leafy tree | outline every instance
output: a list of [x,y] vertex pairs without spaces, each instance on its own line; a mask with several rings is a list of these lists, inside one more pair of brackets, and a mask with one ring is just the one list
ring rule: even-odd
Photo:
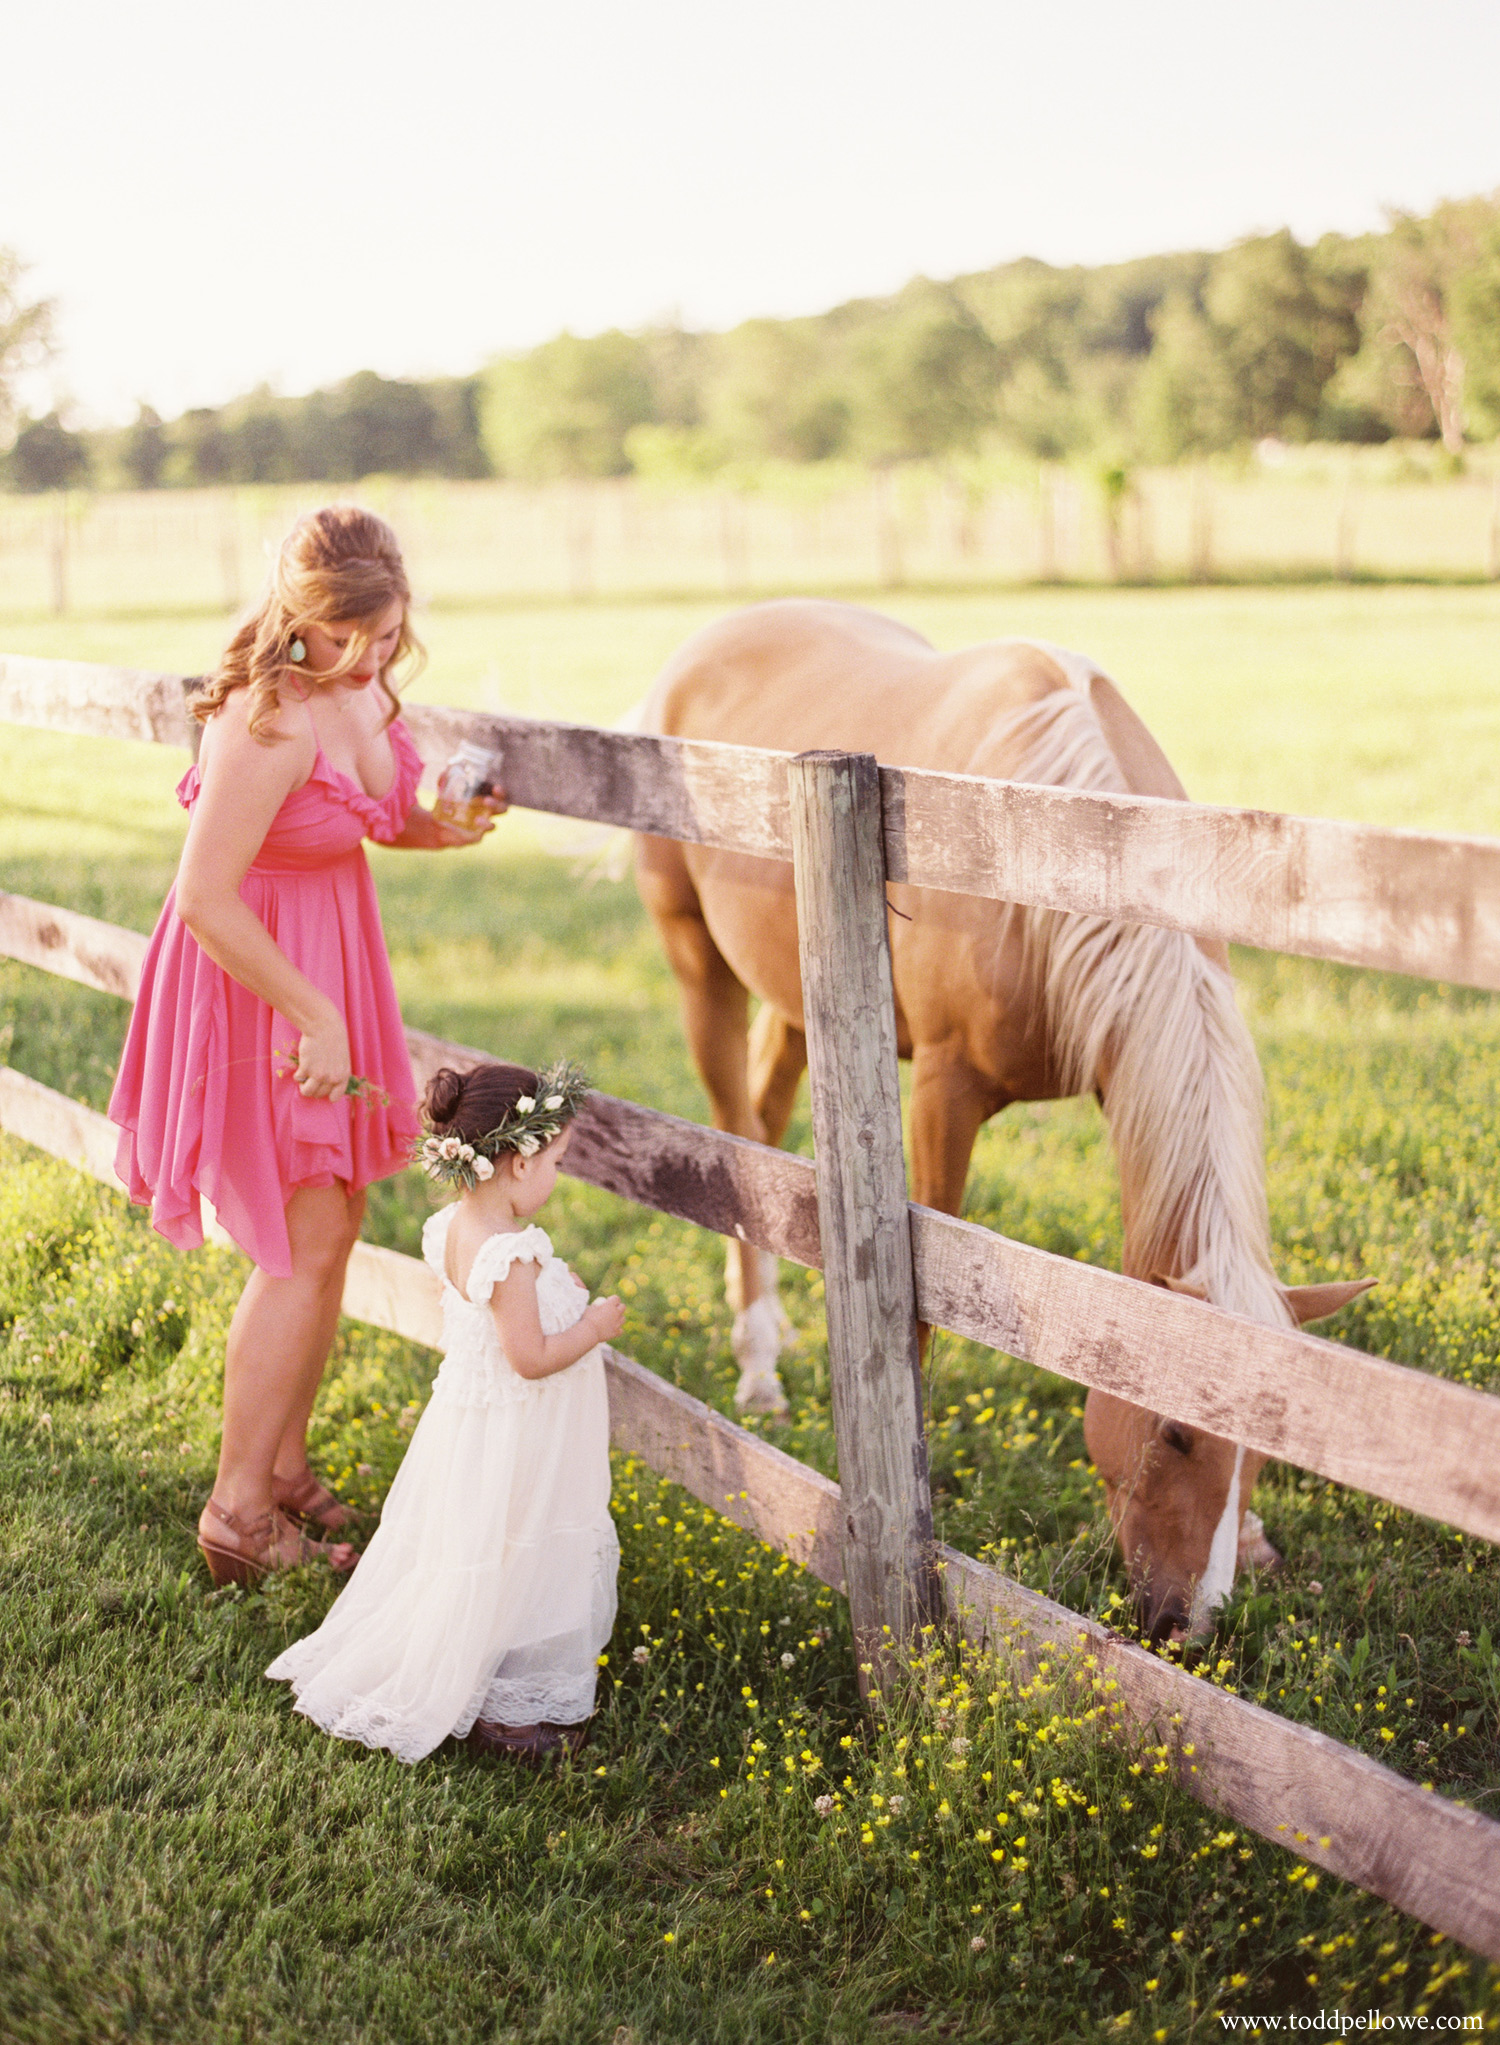
[[18,378],[45,360],[54,348],[55,302],[28,298],[23,287],[26,267],[14,251],[0,246],[0,446],[17,418],[15,389]]
[[1214,260],[1203,306],[1233,392],[1231,438],[1255,440],[1270,435],[1305,440],[1315,432],[1325,389],[1342,360],[1358,349],[1357,284],[1318,266],[1309,250],[1286,231],[1241,242]]
[[630,429],[653,418],[653,403],[647,350],[639,338],[615,330],[587,339],[564,333],[524,355],[498,360],[486,373],[479,409],[483,444],[496,472],[530,481],[562,476],[605,476],[623,473],[628,466],[624,443]]
[[379,473],[412,474],[436,467],[436,422],[434,408],[424,389],[418,383],[382,378],[373,371],[361,371],[335,388],[328,473],[348,480]]
[[1467,427],[1491,437],[1500,432],[1500,194],[1486,201],[1473,202],[1464,210],[1462,255],[1446,288],[1453,340],[1465,364],[1464,397]]
[[140,490],[157,489],[162,481],[170,450],[169,440],[163,421],[154,408],[143,403],[139,406],[136,420],[123,434],[119,452],[120,464],[131,487]]
[[172,432],[172,447],[167,473],[172,481],[192,485],[215,485],[230,479],[233,466],[233,448],[219,411],[209,407],[197,407],[186,412],[175,422]]
[[491,469],[480,432],[480,409],[481,379],[475,376],[438,379],[423,386],[433,410],[432,472],[450,477],[481,478],[490,475]]
[[1457,456],[1465,442],[1467,357],[1474,353],[1479,387],[1478,415],[1489,416],[1495,346],[1493,321],[1499,197],[1443,203],[1426,219],[1403,213],[1393,214],[1389,231],[1374,244],[1370,284],[1361,319],[1368,351],[1385,374],[1385,405],[1403,431],[1420,424],[1436,432],[1449,453]]
[[871,326],[854,347],[850,378],[850,437],[857,450],[878,460],[944,455],[980,442],[993,426],[1003,358],[981,323],[951,288],[922,281],[901,294],[888,317]]
[[1190,297],[1174,290],[1153,317],[1154,345],[1140,376],[1135,395],[1136,423],[1146,458],[1171,463],[1227,448],[1238,435],[1239,407],[1231,367],[1219,332]]
[[292,406],[272,392],[269,386],[263,385],[223,409],[221,423],[229,445],[229,473],[234,481],[246,483],[276,483],[297,479],[289,417]]
[[805,462],[824,459],[841,451],[850,424],[850,395],[837,389],[815,321],[756,319],[742,324],[719,338],[714,350],[702,400],[710,439],[699,446],[718,445],[727,458]]
[[91,468],[85,437],[66,428],[55,411],[40,419],[22,423],[7,457],[7,470],[14,487],[23,492],[39,492],[69,488],[87,481]]
[[650,481],[677,487],[700,485],[721,472],[731,460],[731,449],[707,427],[648,422],[632,427],[624,439],[625,452],[633,473]]

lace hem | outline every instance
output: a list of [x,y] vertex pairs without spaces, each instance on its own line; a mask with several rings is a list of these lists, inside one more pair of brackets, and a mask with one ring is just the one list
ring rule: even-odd
[[413,1765],[430,1754],[446,1735],[432,1736],[426,1729],[413,1729],[408,1722],[376,1707],[365,1707],[356,1702],[323,1719],[299,1702],[294,1707],[331,1736],[389,1752],[404,1764]]
[[278,1657],[265,1672],[268,1678],[289,1682],[295,1709],[330,1736],[388,1751],[408,1766],[424,1758],[447,1736],[444,1731],[433,1732],[430,1726],[363,1697],[348,1698],[336,1710],[318,1713],[299,1695],[307,1676],[304,1659],[296,1650],[306,1644],[301,1641]]
[[567,1677],[556,1675],[494,1680],[461,1729],[466,1734],[475,1718],[508,1725],[550,1724],[571,1725],[584,1722],[594,1714],[596,1679],[593,1670],[581,1676]]

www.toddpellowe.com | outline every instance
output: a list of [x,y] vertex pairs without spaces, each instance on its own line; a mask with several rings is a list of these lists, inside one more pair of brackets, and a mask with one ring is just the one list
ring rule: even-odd
[[1485,2035],[1485,2019],[1482,2014],[1448,2015],[1385,2013],[1375,2008],[1356,2015],[1336,2008],[1309,2014],[1255,2015],[1220,2013],[1219,2022],[1227,2032],[1265,2037],[1283,2032],[1328,2037],[1369,2036],[1388,2033]]

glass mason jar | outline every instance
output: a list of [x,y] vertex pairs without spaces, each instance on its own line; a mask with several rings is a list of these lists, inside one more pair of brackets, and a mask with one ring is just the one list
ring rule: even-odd
[[482,800],[498,787],[502,764],[502,755],[473,742],[463,742],[440,772],[433,814],[438,821],[465,830],[478,830],[489,815]]

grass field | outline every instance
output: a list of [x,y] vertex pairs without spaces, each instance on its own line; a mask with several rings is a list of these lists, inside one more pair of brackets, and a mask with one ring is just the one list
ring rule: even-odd
[[[244,1266],[231,1252],[179,1259],[115,1198],[9,1142],[0,1166],[0,2038],[23,2040],[527,2040],[1211,2037],[1221,2012],[1500,2012],[1498,1980],[1455,1948],[1168,1790],[1160,1757],[1099,1744],[1066,1668],[1020,1697],[1001,1671],[939,1656],[898,1723],[863,1724],[852,1692],[844,1612],[816,1585],[626,1462],[615,1471],[623,1599],[593,1743],[579,1767],[532,1782],[446,1749],[416,1771],[310,1733],[258,1670],[327,1604],[328,1584],[303,1573],[250,1598],[207,1594],[190,1531],[213,1465],[219,1345]],[[1201,797],[1500,833],[1493,777],[1500,594],[1398,590],[1055,592],[892,605],[943,645],[1016,630],[1086,646],[1115,671]],[[1378,1275],[1341,1332],[1365,1348],[1500,1391],[1500,1307],[1492,1274],[1500,1215],[1500,1009],[1488,998],[1247,954],[1238,965],[1268,1079],[1270,1198],[1283,1276]],[[1371,1500],[1281,1468],[1257,1496],[1287,1571],[1241,1589],[1224,1616],[1214,1677],[1492,1812],[1500,1785],[1494,1553]],[[527,1058],[568,1047],[612,1090],[698,1117],[705,1104],[682,1056],[670,983],[628,885],[580,883],[519,818],[476,856],[375,855],[404,1010],[419,1026]],[[946,1536],[1082,1609],[1112,1615],[1121,1587],[1082,1446],[1077,1389],[970,1345],[939,1337],[927,1383],[936,1502]],[[0,884],[149,928],[180,844],[175,755],[0,728]],[[709,606],[655,605],[436,612],[423,696],[589,719],[617,715]],[[547,1221],[589,1280],[627,1294],[626,1349],[720,1407],[733,1386],[716,1242],[568,1184]],[[1090,1104],[1013,1109],[980,1140],[967,1211],[1058,1253],[1117,1262],[1119,1212],[1101,1121]],[[348,1326],[318,1415],[315,1456],[355,1503],[375,1507],[394,1473],[431,1360],[384,1334]],[[124,1023],[120,1005],[17,967],[0,967],[3,1055],[56,1087],[102,1105]],[[213,658],[221,621],[179,617],[0,630],[0,648],[197,670]],[[790,1272],[792,1453],[834,1468],[817,1279]],[[380,1189],[370,1232],[409,1251],[429,1202],[415,1179]]]

